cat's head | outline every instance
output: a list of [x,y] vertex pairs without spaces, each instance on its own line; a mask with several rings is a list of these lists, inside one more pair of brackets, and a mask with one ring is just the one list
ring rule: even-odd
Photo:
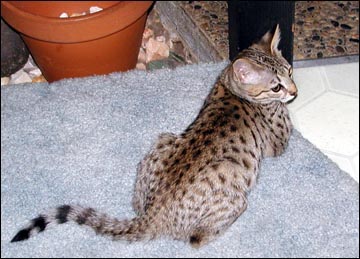
[[292,68],[282,55],[280,50],[278,50],[278,46],[280,39],[280,30],[278,25],[273,35],[269,31],[263,36],[259,42],[255,43],[248,48],[239,53],[238,57],[233,61],[229,70],[231,80],[228,86],[233,93],[254,102],[263,103],[268,103],[274,101],[280,101],[285,103],[293,99],[297,94],[297,89],[292,77]]

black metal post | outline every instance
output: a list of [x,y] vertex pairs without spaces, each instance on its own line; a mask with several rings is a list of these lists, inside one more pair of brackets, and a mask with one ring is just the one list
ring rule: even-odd
[[292,27],[294,19],[295,7],[295,1],[228,1],[229,29],[229,44],[230,52],[229,54],[230,60],[233,60],[239,52],[258,40],[269,30],[274,31],[277,24],[279,24],[281,33],[281,39],[279,47],[284,57],[292,66],[293,58],[293,34]]

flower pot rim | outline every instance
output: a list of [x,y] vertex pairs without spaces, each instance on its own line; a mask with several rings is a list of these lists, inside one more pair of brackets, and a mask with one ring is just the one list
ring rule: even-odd
[[[143,16],[150,7],[153,1],[114,1],[115,4],[98,12],[81,16],[66,18],[49,17],[30,13],[23,10],[17,7],[12,3],[18,1],[1,1],[1,15],[10,25],[23,34],[36,39],[56,43],[70,43],[94,40],[114,33],[127,27]],[[96,5],[95,0],[93,5]]]

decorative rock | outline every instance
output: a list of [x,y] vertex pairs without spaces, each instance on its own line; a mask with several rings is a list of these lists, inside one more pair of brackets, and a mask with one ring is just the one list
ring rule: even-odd
[[67,13],[65,12],[64,12],[60,14],[59,18],[68,18],[69,17]]
[[139,53],[138,58],[138,62],[143,63],[147,62],[146,61],[146,53],[144,49],[142,48],[141,47]]
[[14,32],[1,18],[1,77],[5,76],[9,76],[21,68],[26,63],[28,59],[29,53],[24,43],[18,33]]
[[71,17],[75,17],[84,16],[88,13],[85,12],[81,12],[83,13],[73,13],[69,16]]
[[1,77],[1,86],[6,85],[9,83],[10,79],[9,77]]
[[9,84],[14,84],[27,83],[32,82],[32,80],[28,74],[21,69],[22,70],[20,70],[14,74],[13,73],[10,77],[10,81]]
[[332,20],[330,21],[334,27],[338,27],[339,25],[340,24],[336,21]]
[[143,31],[142,45],[141,43],[142,48],[144,48],[145,50],[146,46],[146,45],[149,39],[150,38],[154,36],[154,31],[148,28],[145,28],[144,33]]
[[136,69],[142,70],[146,70],[146,65],[142,63],[137,63],[136,65]]
[[32,79],[32,83],[34,83],[47,82],[47,80],[42,76],[44,75],[39,75],[41,76],[37,76],[33,78]]
[[341,26],[340,24],[341,28],[348,30],[352,29],[352,27],[346,24],[341,24]]
[[148,28],[145,28],[144,32],[143,33],[143,37],[144,39],[148,39],[152,37],[153,35],[154,37],[154,31]]
[[93,6],[89,8],[89,10],[90,14],[104,10],[100,7],[96,6]]
[[337,47],[335,48],[337,52],[342,53],[344,53],[346,51],[342,48],[344,47],[339,46],[335,46]]
[[157,41],[152,38],[150,38],[146,45],[146,63],[149,63],[150,61],[159,60],[166,58],[169,56],[169,47],[166,43]]
[[32,78],[38,77],[42,75],[42,73],[39,68],[33,68],[29,69],[24,69],[24,71],[28,73],[28,75]]
[[313,6],[306,9],[310,12],[314,10],[316,8],[314,7]]
[[31,57],[32,56],[30,56],[27,62],[22,69],[22,70],[28,74],[31,79],[38,77],[42,75],[42,73],[38,67],[35,64]]
[[157,36],[155,39],[157,40],[155,41],[161,42],[165,42],[166,40],[166,38],[162,35],[161,36]]

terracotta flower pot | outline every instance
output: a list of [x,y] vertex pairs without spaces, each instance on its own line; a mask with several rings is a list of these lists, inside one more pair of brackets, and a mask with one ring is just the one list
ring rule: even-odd
[[[50,82],[64,78],[106,74],[117,71],[124,71],[135,68],[147,16],[147,12],[153,1],[1,1],[1,15],[12,27],[19,31],[45,78]],[[69,14],[87,12],[91,6],[97,6],[104,9],[100,12],[69,18],[58,18],[63,11]]]

